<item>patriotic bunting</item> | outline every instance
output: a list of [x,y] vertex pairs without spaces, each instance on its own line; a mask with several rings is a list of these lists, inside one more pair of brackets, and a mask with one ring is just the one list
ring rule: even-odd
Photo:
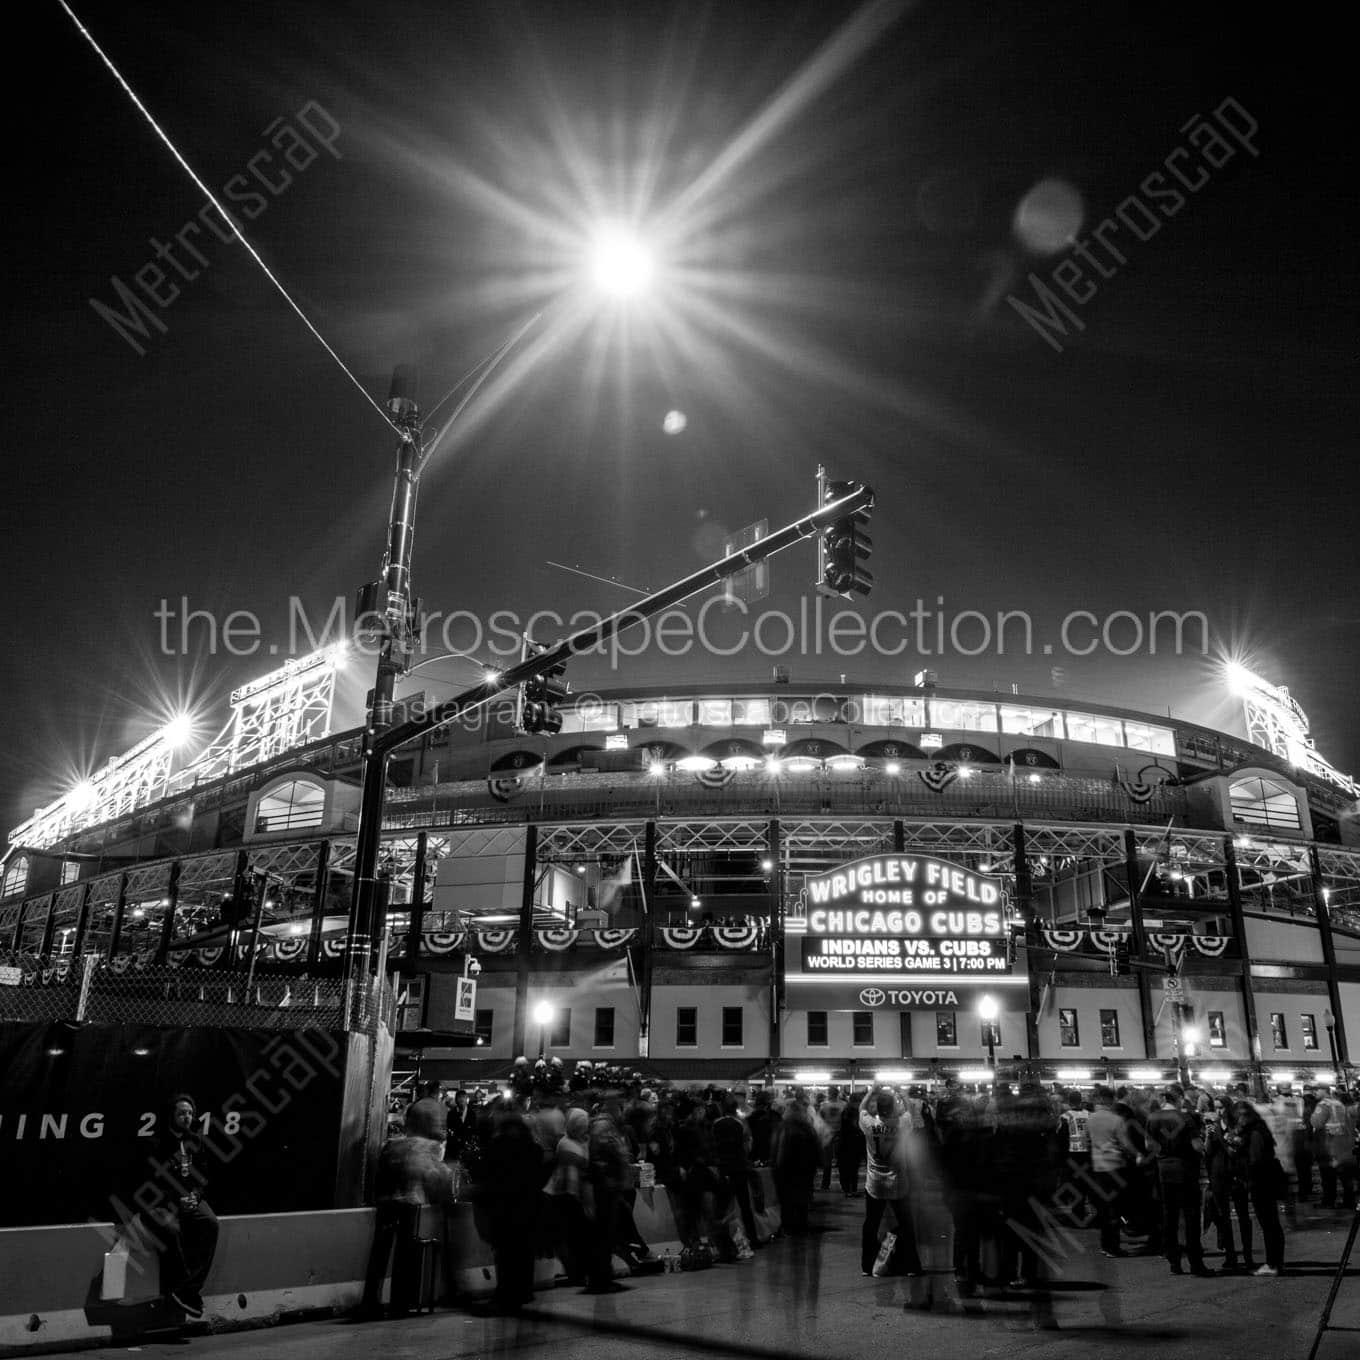
[[560,952],[569,948],[576,944],[581,932],[575,929],[560,928],[539,930],[534,933],[540,947],[553,952]]
[[940,792],[957,778],[957,767],[941,762],[937,762],[929,767],[918,771],[918,775],[921,781],[934,792]]
[[697,944],[703,933],[702,928],[676,927],[665,927],[660,930],[661,938],[667,947],[679,950],[686,950],[692,948]]
[[463,946],[466,936],[466,931],[427,931],[421,935],[421,951],[436,956],[448,955]]
[[698,783],[709,789],[718,789],[724,787],[734,779],[735,775],[734,770],[719,766],[711,769],[695,771],[695,777]]
[[616,928],[612,929],[597,929],[594,933],[597,946],[604,949],[613,949],[625,946],[631,942],[638,933],[636,928]]
[[744,950],[754,946],[759,936],[759,928],[754,922],[736,926],[717,926],[712,928],[712,934],[717,944],[723,948],[733,950]]
[[491,930],[476,932],[477,947],[481,951],[489,953],[500,953],[508,951],[514,942],[516,933],[514,930]]

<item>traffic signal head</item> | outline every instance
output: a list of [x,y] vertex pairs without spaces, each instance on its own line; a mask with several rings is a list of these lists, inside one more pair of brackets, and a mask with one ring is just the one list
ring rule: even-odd
[[[865,509],[854,512],[834,521],[823,533],[819,546],[819,561],[821,576],[818,586],[823,592],[851,598],[856,594],[867,595],[872,587],[872,574],[863,566],[873,551],[868,535],[869,511]],[[822,500],[825,506],[843,498],[859,488],[859,484],[852,481],[829,481],[824,483]]]
[[[517,726],[527,734],[556,735],[561,729],[564,721],[558,708],[570,693],[570,687],[560,679],[566,668],[566,662],[559,662],[543,674],[525,681],[520,688]],[[544,649],[526,639],[525,656]]]

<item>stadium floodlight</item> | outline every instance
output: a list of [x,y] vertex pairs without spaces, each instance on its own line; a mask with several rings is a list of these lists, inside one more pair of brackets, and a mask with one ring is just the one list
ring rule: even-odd
[[187,712],[176,715],[162,727],[160,734],[165,742],[172,747],[179,748],[186,744],[192,737],[194,725],[193,719]]
[[875,1080],[880,1084],[892,1085],[909,1083],[913,1081],[915,1075],[912,1071],[901,1069],[882,1069],[875,1072]]
[[69,804],[75,811],[82,811],[89,808],[94,802],[96,798],[95,784],[90,779],[82,780],[73,787],[68,795]]

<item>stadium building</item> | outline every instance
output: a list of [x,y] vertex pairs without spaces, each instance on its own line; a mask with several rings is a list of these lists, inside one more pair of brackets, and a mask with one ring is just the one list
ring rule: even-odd
[[[381,861],[389,914],[380,956],[396,980],[397,1067],[457,1081],[497,1080],[518,1054],[611,1062],[661,1080],[977,1080],[1020,1059],[1049,1079],[1154,1082],[1189,1072],[1215,1083],[1332,1081],[1360,1039],[1360,816],[1356,785],[1314,751],[1303,713],[1285,691],[1238,670],[1247,738],[1109,706],[917,685],[801,685],[779,671],[770,683],[675,686],[566,700],[559,733],[526,737],[507,711],[433,733],[392,762]],[[0,1018],[25,1019],[31,994],[86,994],[97,980],[184,968],[234,979],[232,1023],[247,1026],[315,999],[342,968],[352,887],[361,732],[330,732],[338,651],[320,651],[235,691],[224,735],[191,758],[172,724],[10,833],[0,900]]]

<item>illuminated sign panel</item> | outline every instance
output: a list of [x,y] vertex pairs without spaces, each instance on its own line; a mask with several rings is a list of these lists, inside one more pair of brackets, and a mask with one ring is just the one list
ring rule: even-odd
[[1010,972],[1006,941],[1002,939],[978,939],[864,938],[852,939],[805,937],[802,943],[803,970],[808,973],[846,973],[875,972],[973,974]]
[[1007,1010],[1028,1008],[1028,976],[1014,971],[1010,956],[1008,919],[999,881],[931,855],[904,853],[867,857],[807,879],[804,917],[788,921],[790,946],[786,953],[785,994],[789,1007],[829,1010],[971,1008],[985,991]]

